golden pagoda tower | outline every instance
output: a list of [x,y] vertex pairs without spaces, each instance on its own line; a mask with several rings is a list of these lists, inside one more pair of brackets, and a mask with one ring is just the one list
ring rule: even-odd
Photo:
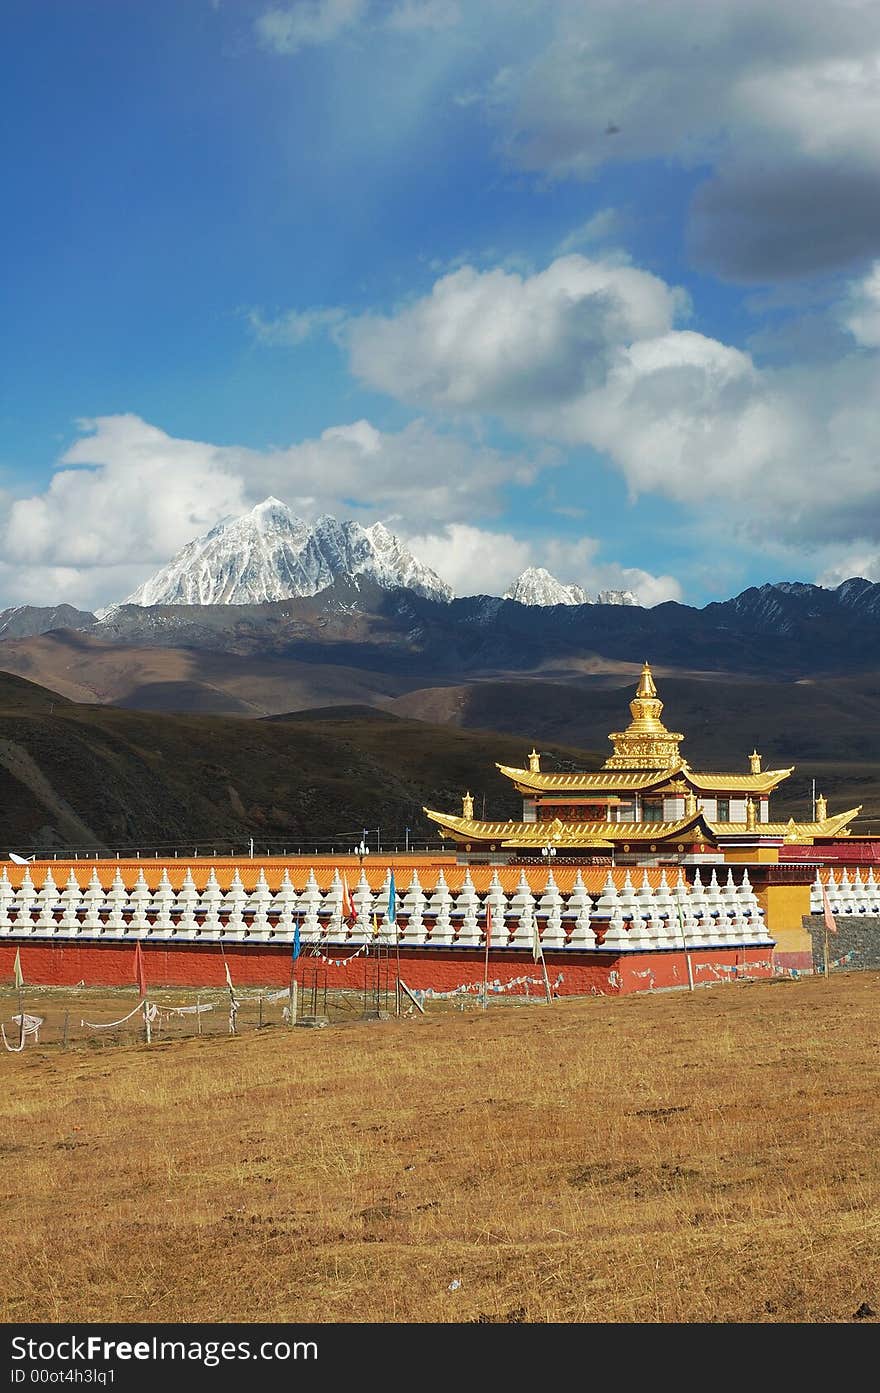
[[659,699],[650,666],[646,660],[643,666],[636,694],[629,705],[632,719],[625,731],[612,733],[608,737],[614,747],[614,754],[605,761],[603,769],[660,770],[673,766],[678,767],[682,762],[678,746],[684,738],[683,734],[669,731],[660,719],[664,703]]

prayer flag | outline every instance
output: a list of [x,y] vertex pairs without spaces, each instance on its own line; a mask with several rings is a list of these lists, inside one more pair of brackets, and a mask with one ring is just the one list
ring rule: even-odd
[[491,919],[491,907],[487,899],[485,907],[485,930],[486,950],[488,951],[491,945],[491,934],[492,930]]
[[378,922],[376,914],[374,910],[372,917],[372,928],[374,936],[378,936],[379,930]]
[[822,898],[823,904],[824,922],[826,930],[835,934],[838,932],[836,922],[829,901],[826,888],[823,882],[822,889]]
[[390,873],[389,898],[388,903],[387,918],[390,923],[396,922],[396,888],[393,870]]
[[539,926],[537,918],[534,918],[533,923],[532,943],[533,959],[536,963],[541,960],[542,954]]
[[145,997],[147,993],[144,958],[140,941],[136,941],[134,960],[135,979],[139,990],[140,997]]
[[224,962],[226,981],[231,993],[233,990],[233,985],[228,964],[224,956]]
[[294,932],[292,955],[294,962],[297,959],[300,953],[300,929],[299,920],[296,921]]
[[14,981],[16,989],[19,990],[23,989],[24,981],[21,967],[20,956],[20,949],[17,948],[14,963]]
[[342,887],[341,915],[343,922],[352,923],[355,917],[355,911],[349,886],[346,875],[342,878]]

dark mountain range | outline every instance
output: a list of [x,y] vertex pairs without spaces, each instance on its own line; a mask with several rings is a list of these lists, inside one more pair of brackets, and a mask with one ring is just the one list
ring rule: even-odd
[[[408,590],[383,588],[367,576],[344,577],[313,596],[249,605],[122,605],[100,617],[62,607],[47,611],[26,607],[0,613],[0,637],[20,639],[62,627],[88,633],[102,644],[206,650],[244,655],[272,656],[405,675],[406,679],[441,674],[445,682],[466,675],[539,672],[567,677],[597,663],[634,664],[649,657],[653,663],[690,671],[727,672],[785,678],[866,671],[880,662],[880,585],[854,578],[831,590],[795,582],[748,589],[733,599],[699,609],[671,602],[648,609],[633,605],[526,605],[485,595],[441,602]],[[10,650],[0,646],[0,662]]]

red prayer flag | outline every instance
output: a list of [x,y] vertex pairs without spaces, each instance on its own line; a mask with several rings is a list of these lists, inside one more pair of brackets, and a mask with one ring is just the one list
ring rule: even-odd
[[343,922],[349,923],[353,922],[355,915],[355,911],[348,882],[346,876],[342,877],[342,890],[341,915]]
[[838,931],[828,897],[826,888],[823,882],[822,889],[822,895],[825,929],[837,935]]
[[139,990],[139,995],[144,998],[147,993],[144,959],[140,941],[137,941],[135,946],[134,965],[135,977]]

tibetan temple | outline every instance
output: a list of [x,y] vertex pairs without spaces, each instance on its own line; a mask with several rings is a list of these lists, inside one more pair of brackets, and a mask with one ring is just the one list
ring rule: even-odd
[[527,768],[497,765],[523,797],[523,815],[520,821],[490,822],[473,818],[473,797],[465,793],[461,816],[423,809],[445,838],[452,840],[468,860],[520,860],[545,848],[586,861],[645,865],[725,860],[731,862],[777,862],[781,847],[830,845],[847,836],[860,807],[829,816],[824,797],[816,799],[815,821],[774,821],[770,808],[771,795],[793,769],[762,770],[762,756],[755,750],[748,756],[749,772],[696,772],[679,749],[684,735],[667,729],[661,718],[663,708],[650,667],[645,662],[630,709],[631,719],[625,730],[609,735],[614,751],[598,772],[542,772],[538,753],[533,748]]
[[748,757],[748,772],[696,772],[681,752],[682,734],[667,729],[651,668],[645,663],[631,707],[630,724],[610,737],[614,752],[596,772],[543,772],[534,749],[527,768],[499,766],[524,799],[520,821],[475,820],[471,795],[465,794],[461,816],[426,810],[452,847],[445,852],[329,857],[58,860],[0,863],[0,983],[22,972],[29,984],[126,986],[133,984],[133,945],[139,944],[149,987],[286,986],[293,971],[340,989],[362,990],[368,968],[393,946],[395,970],[409,991],[451,998],[481,990],[502,993],[611,994],[812,972],[815,959],[811,923],[828,893],[832,910],[870,928],[880,914],[880,838],[850,834],[858,808],[831,815],[820,797],[812,821],[774,820],[769,801],[792,769],[763,770],[757,750]]

